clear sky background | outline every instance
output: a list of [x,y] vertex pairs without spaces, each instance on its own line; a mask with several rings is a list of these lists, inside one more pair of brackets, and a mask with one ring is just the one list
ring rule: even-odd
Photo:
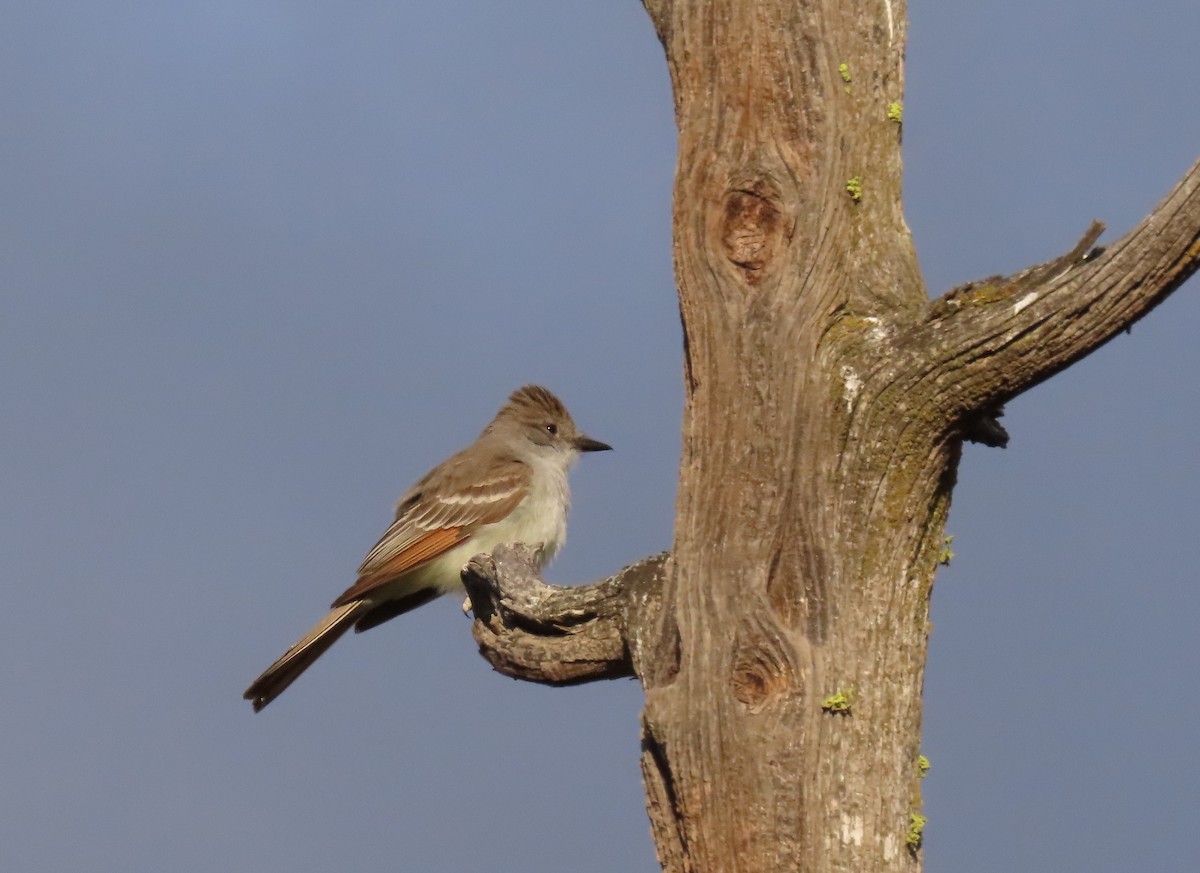
[[[640,3],[550,0],[90,2],[0,2],[0,552],[6,598],[0,614],[0,868],[14,873],[276,871],[655,871],[638,770],[639,687],[630,680],[556,691],[497,677],[479,657],[452,598],[345,642],[260,716],[239,698],[246,684],[319,616],[388,522],[393,499],[433,463],[471,440],[512,388],[545,382],[614,453],[586,457],[575,472],[571,539],[548,579],[585,582],[670,544],[679,435],[681,346],[670,259],[669,212],[675,141],[665,62]],[[1131,332],[1009,407],[1010,449],[966,448],[950,521],[957,556],[936,585],[925,725],[928,872],[1197,870],[1200,805],[1200,523],[1199,302],[1194,281]],[[1200,3],[913,2],[904,123],[907,207],[931,293],[1066,252],[1094,217],[1109,223],[1109,241],[1137,222],[1200,154]]]

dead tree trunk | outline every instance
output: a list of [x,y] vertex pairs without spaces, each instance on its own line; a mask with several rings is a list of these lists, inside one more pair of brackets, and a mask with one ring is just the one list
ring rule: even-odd
[[519,548],[476,563],[464,576],[477,610],[475,633],[485,656],[505,674],[559,685],[634,673],[645,687],[642,760],[650,815],[661,864],[669,871],[911,871],[919,868],[921,687],[927,647],[929,600],[963,436],[1000,404],[1082,357],[1152,308],[1192,273],[1200,257],[1200,166],[1193,169],[1149,218],[1104,253],[1091,249],[1102,228],[1096,224],[1068,255],[1015,276],[985,280],[929,301],[900,204],[905,4],[899,0],[853,5],[828,0],[644,0],[668,56],[680,144],[674,199],[675,266],[685,337],[684,439],[673,549],[593,586],[567,590],[542,585]]

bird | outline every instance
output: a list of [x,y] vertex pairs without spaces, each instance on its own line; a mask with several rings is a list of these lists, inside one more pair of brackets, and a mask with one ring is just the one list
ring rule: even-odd
[[362,562],[355,582],[334,600],[327,615],[252,682],[243,695],[258,713],[275,699],[352,626],[358,632],[366,631],[461,587],[460,571],[473,555],[490,552],[503,543],[540,544],[539,559],[543,566],[564,543],[570,499],[567,472],[582,452],[611,451],[611,446],[582,434],[561,401],[545,387],[528,384],[513,392],[473,443],[437,465],[399,497],[394,520]]

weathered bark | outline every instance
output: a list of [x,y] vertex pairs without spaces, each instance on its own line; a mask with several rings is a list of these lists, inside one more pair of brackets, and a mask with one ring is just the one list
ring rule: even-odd
[[1200,164],[1134,232],[1102,252],[1091,250],[1099,225],[1064,257],[1008,278],[974,283],[929,302],[902,212],[899,107],[903,90],[905,3],[848,4],[827,0],[644,0],[669,59],[680,147],[674,199],[675,265],[684,327],[686,399],[673,552],[581,590],[544,587],[521,552],[501,552],[465,576],[477,608],[476,639],[497,670],[554,685],[635,673],[645,688],[642,761],[650,816],[662,866],[670,871],[882,871],[919,869],[919,742],[929,600],[964,430],[972,420],[1080,358],[1143,315],[1192,274],[1200,258]]
[[467,565],[462,576],[475,618],[473,633],[483,655],[496,670],[512,677],[554,685],[569,685],[593,680],[634,676],[633,661],[639,642],[639,634],[630,632],[630,622],[641,622],[648,611],[656,609],[660,601],[661,577],[667,556],[663,554],[634,563],[608,579],[587,586],[555,587],[540,581],[531,546],[517,545],[500,547],[491,555],[478,556]]

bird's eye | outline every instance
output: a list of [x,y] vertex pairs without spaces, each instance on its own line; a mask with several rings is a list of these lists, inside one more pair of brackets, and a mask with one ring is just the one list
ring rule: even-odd
[[557,435],[558,431],[558,427],[555,423],[550,423],[545,425],[545,429],[549,434],[553,435]]

